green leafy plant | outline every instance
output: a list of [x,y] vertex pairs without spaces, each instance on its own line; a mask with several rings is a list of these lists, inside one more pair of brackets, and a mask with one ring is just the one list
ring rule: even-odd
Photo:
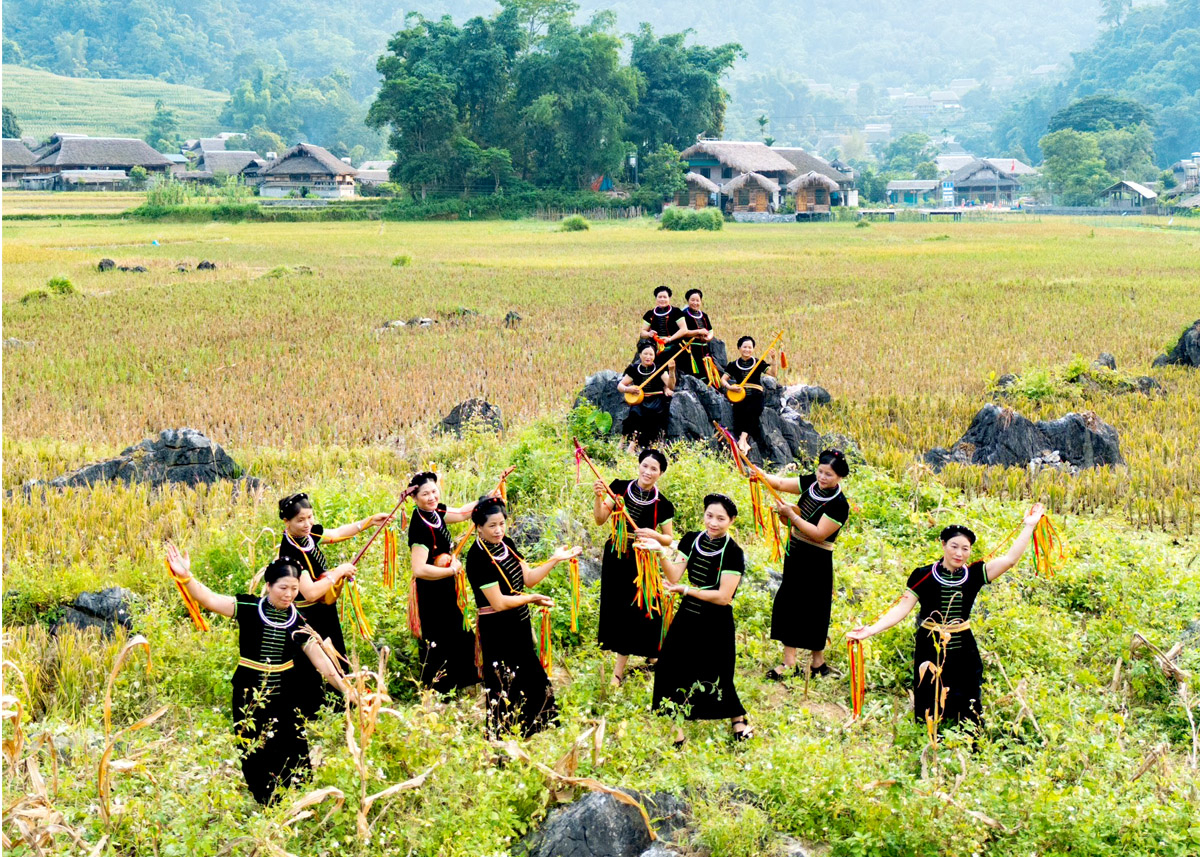
[[591,228],[589,221],[581,215],[572,215],[563,219],[560,224],[559,231],[568,232],[587,231]]
[[70,280],[63,276],[56,276],[48,280],[46,288],[49,292],[55,295],[62,296],[68,296],[78,294],[78,290]]

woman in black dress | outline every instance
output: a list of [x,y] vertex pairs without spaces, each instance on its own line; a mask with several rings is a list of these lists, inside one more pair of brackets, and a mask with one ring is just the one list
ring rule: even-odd
[[707,376],[704,360],[709,354],[708,344],[713,338],[712,322],[702,308],[703,294],[700,289],[692,288],[685,294],[687,305],[679,322],[679,329],[676,335],[683,343],[684,353],[680,354],[676,364],[677,374],[694,376],[704,380]]
[[275,801],[277,789],[307,778],[311,767],[302,713],[306,695],[319,695],[307,681],[301,681],[294,666],[303,661],[343,693],[348,691],[326,653],[310,633],[294,604],[299,592],[300,570],[287,559],[275,559],[265,569],[266,594],[260,597],[248,594],[229,596],[215,594],[192,576],[189,555],[168,543],[165,553],[172,572],[201,607],[237,621],[240,660],[233,676],[232,719],[240,750],[244,777],[253,796],[261,805]]
[[[735,740],[751,737],[735,684],[736,641],[732,602],[745,567],[743,551],[728,532],[738,510],[732,500],[721,494],[710,494],[704,498],[704,531],[686,533],[677,547],[687,560],[669,559],[658,541],[649,538],[640,543],[646,550],[656,550],[667,579],[667,590],[683,596],[667,633],[655,672],[653,710],[670,712],[672,706],[681,706],[687,720],[730,719]],[[677,726],[673,743],[681,747],[685,740],[683,730]],[[687,581],[680,581],[686,569]]]
[[541,664],[533,636],[529,605],[553,608],[554,601],[546,595],[525,592],[525,587],[539,584],[554,566],[579,555],[581,548],[559,549],[541,566],[533,568],[517,553],[514,543],[506,536],[506,504],[500,499],[485,497],[480,499],[472,513],[472,520],[477,528],[477,537],[467,553],[466,571],[478,610],[478,633],[488,705],[489,730],[494,736],[516,726],[526,738],[557,720],[557,710],[549,678]]
[[455,579],[463,567],[459,559],[451,556],[453,545],[448,525],[468,520],[476,505],[475,501],[453,510],[442,503],[436,473],[422,472],[412,477],[408,487],[416,489],[414,496],[415,508],[408,528],[408,538],[419,619],[420,634],[418,641],[422,684],[444,693],[478,684],[478,676],[475,664],[475,639],[459,606]]
[[[961,524],[948,526],[940,534],[943,556],[938,562],[915,569],[909,576],[906,589],[898,602],[871,625],[857,627],[846,635],[852,640],[864,640],[899,623],[919,603],[913,664],[914,718],[918,724],[951,724],[970,722],[976,727],[982,724],[981,688],[983,667],[977,644],[970,626],[970,616],[975,598],[984,585],[995,580],[1017,564],[1029,545],[1034,529],[1045,512],[1042,504],[1035,504],[1023,521],[1024,526],[1006,554],[990,560],[968,563],[976,535]],[[943,691],[945,695],[944,705],[936,702]]]
[[739,387],[745,390],[745,398],[732,404],[733,421],[732,432],[744,455],[750,452],[749,440],[752,435],[762,448],[761,421],[764,403],[763,375],[774,375],[774,368],[767,360],[757,364],[754,354],[756,343],[752,336],[743,336],[738,341],[739,358],[727,364],[721,379],[723,388]]
[[800,495],[797,505],[776,503],[775,511],[789,528],[790,536],[783,566],[783,579],[774,601],[772,613],[771,638],[784,645],[783,664],[770,670],[766,676],[775,682],[783,679],[796,668],[797,648],[811,650],[810,672],[814,677],[827,675],[831,671],[823,656],[828,637],[833,591],[833,572],[832,553],[835,540],[849,517],[849,503],[839,483],[850,473],[847,461],[841,450],[829,449],[820,453],[816,473],[788,479],[764,473],[764,480],[777,491]]
[[[658,489],[657,482],[669,465],[666,456],[657,449],[645,449],[639,456],[638,477],[634,480],[614,480],[608,486],[637,525],[626,537],[626,542],[619,554],[612,535],[605,543],[602,559],[599,630],[600,649],[615,652],[616,656],[611,684],[615,687],[621,685],[629,657],[635,655],[652,660],[658,656],[662,635],[662,616],[657,612],[648,618],[645,608],[637,604],[637,567],[633,543],[639,539],[652,540],[662,546],[672,542],[674,506]],[[613,501],[603,483],[598,480],[592,485],[595,494],[594,519],[599,526],[605,524],[615,512]]]
[[[300,570],[300,597],[296,605],[304,619],[322,639],[329,639],[340,656],[346,656],[346,647],[336,604],[345,582],[354,578],[356,567],[346,562],[330,570],[320,545],[344,541],[361,533],[370,526],[376,526],[391,520],[388,513],[379,513],[359,521],[326,531],[321,524],[316,523],[310,498],[305,492],[282,498],[278,503],[279,517],[284,521],[285,527],[278,553],[279,558],[287,559]],[[321,679],[305,660],[299,660],[296,669],[300,681],[307,681],[314,689],[313,693],[305,695],[306,715],[312,716],[324,701],[340,706],[340,697],[331,690],[323,695],[319,691]]]
[[644,324],[639,334],[639,338],[653,340],[657,336],[663,345],[662,361],[670,358],[678,349],[678,342],[683,311],[671,304],[672,290],[666,286],[660,286],[654,289],[655,307],[643,314]]
[[641,386],[645,399],[640,403],[631,407],[622,425],[623,435],[630,440],[628,448],[632,454],[640,448],[652,446],[665,435],[669,419],[669,400],[674,394],[675,385],[674,364],[654,374],[662,365],[661,360],[657,360],[657,350],[652,340],[644,340],[639,343],[634,360],[625,370],[617,385],[618,392],[625,394]]

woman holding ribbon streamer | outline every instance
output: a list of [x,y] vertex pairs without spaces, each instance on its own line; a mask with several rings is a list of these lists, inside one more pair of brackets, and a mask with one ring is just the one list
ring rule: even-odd
[[709,356],[709,343],[714,338],[711,320],[703,309],[703,292],[697,288],[691,288],[685,294],[686,305],[678,324],[678,332],[674,335],[684,342],[683,348],[684,352],[679,355],[676,365],[676,375],[692,375],[704,382],[708,377],[705,361]]
[[[657,657],[662,640],[663,620],[661,605],[650,604],[645,593],[639,593],[639,571],[634,546],[635,541],[641,539],[653,541],[661,546],[671,544],[675,506],[658,490],[657,483],[668,467],[667,457],[657,449],[645,449],[639,456],[638,477],[633,480],[613,480],[607,487],[598,479],[594,484],[594,521],[603,526],[616,513],[614,531],[605,544],[602,559],[599,625],[599,646],[616,654],[611,684],[615,687],[622,683],[628,658],[635,655],[652,660]],[[618,499],[628,518],[616,511],[614,496]],[[635,525],[629,533],[629,519]]]
[[661,439],[666,433],[669,418],[669,400],[674,394],[675,383],[674,364],[664,369],[661,361],[656,362],[657,350],[652,340],[643,340],[639,344],[633,361],[625,370],[617,385],[618,391],[625,395],[639,389],[643,397],[641,401],[631,406],[622,426],[623,435],[629,440],[628,450],[632,454],[641,448],[650,447]]
[[763,473],[759,476],[777,491],[800,495],[796,505],[775,502],[775,512],[788,527],[790,536],[783,565],[783,578],[773,604],[771,638],[782,643],[784,648],[783,664],[768,671],[767,679],[781,681],[796,670],[797,649],[811,650],[810,675],[816,677],[828,675],[831,671],[824,657],[830,621],[834,582],[832,556],[834,543],[849,517],[849,503],[840,483],[849,473],[849,465],[842,451],[828,448],[820,453],[816,472],[798,477],[786,478]]
[[[680,707],[688,720],[730,719],[734,738],[741,741],[751,736],[734,682],[736,646],[732,601],[745,568],[744,552],[728,532],[738,512],[735,503],[723,494],[709,494],[704,499],[704,531],[685,533],[677,547],[687,561],[668,558],[660,542],[648,538],[638,543],[643,549],[657,551],[667,582],[667,589],[682,596],[678,610],[667,632],[655,675],[652,709],[661,712],[672,705]],[[673,743],[680,748],[686,739],[682,729],[677,727]]]
[[[279,558],[288,560],[300,570],[300,593],[296,606],[305,620],[322,639],[329,639],[340,656],[345,657],[346,647],[336,604],[345,583],[354,579],[356,567],[348,562],[329,570],[321,545],[344,541],[360,534],[369,527],[381,525],[391,520],[389,513],[382,513],[326,531],[321,524],[316,523],[311,501],[307,493],[297,493],[281,499],[278,504],[278,513],[285,526],[278,554]],[[320,678],[308,665],[306,660],[297,661],[297,672],[301,681],[307,681],[315,690],[304,697],[305,715],[312,716],[324,701],[340,706],[340,697],[330,689],[323,700],[319,690]]]
[[671,304],[672,290],[665,285],[654,288],[655,306],[643,315],[644,323],[638,338],[656,341],[663,350],[662,360],[666,360],[679,349],[677,344],[684,312]]
[[524,591],[541,582],[555,565],[571,560],[582,552],[580,548],[560,548],[544,563],[534,568],[519,555],[513,542],[506,535],[506,503],[490,496],[479,499],[471,515],[478,536],[466,556],[466,571],[478,610],[477,633],[487,697],[489,731],[494,735],[516,726],[526,738],[557,720],[557,709],[548,675],[533,640],[529,605],[543,608],[543,623],[554,602],[549,596]]
[[254,798],[263,805],[275,801],[277,789],[307,778],[310,770],[309,750],[303,722],[306,695],[320,695],[293,667],[303,661],[341,691],[350,691],[294,604],[299,592],[300,570],[288,559],[278,558],[265,568],[266,593],[262,597],[248,594],[229,596],[214,593],[192,575],[190,557],[172,544],[166,544],[166,557],[172,574],[202,608],[236,620],[238,628],[239,664],[233,676],[232,719],[238,740],[245,780]]
[[982,724],[981,688],[983,668],[979,650],[970,626],[970,614],[978,592],[1016,565],[1026,550],[1045,511],[1041,504],[1035,504],[1023,521],[1023,527],[1006,554],[987,561],[968,562],[976,535],[964,525],[949,525],[940,532],[943,556],[931,565],[919,567],[910,574],[905,591],[896,604],[869,626],[859,626],[847,634],[848,639],[862,641],[897,624],[919,603],[913,665],[914,719],[932,730],[935,725],[970,722],[977,727]]
[[418,615],[409,617],[410,628],[418,639],[422,684],[442,693],[476,685],[479,681],[475,663],[475,639],[459,602],[456,580],[463,567],[459,559],[453,555],[454,545],[448,525],[468,520],[476,507],[477,501],[450,510],[442,501],[436,473],[427,471],[415,474],[408,484],[414,490],[414,511],[409,523],[408,536],[415,598],[408,608]]

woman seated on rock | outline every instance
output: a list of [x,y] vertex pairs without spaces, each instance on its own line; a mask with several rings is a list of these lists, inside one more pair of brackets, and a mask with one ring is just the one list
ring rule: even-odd
[[[655,672],[653,710],[670,715],[679,711],[687,720],[731,719],[734,739],[741,740],[751,737],[735,684],[736,641],[732,602],[745,567],[743,551],[728,532],[738,510],[731,499],[719,493],[704,497],[704,531],[686,533],[679,542],[680,560],[668,558],[661,543],[651,538],[639,540],[638,547],[657,552],[667,579],[667,591],[682,596],[665,638]],[[687,739],[678,725],[673,739],[677,748]],[[686,569],[687,581],[680,582]]]
[[453,543],[448,525],[468,520],[476,506],[476,501],[451,510],[441,500],[437,474],[423,471],[412,477],[408,487],[416,489],[414,496],[415,506],[408,530],[408,540],[418,622],[410,618],[410,625],[419,628],[418,644],[422,684],[443,693],[475,685],[479,681],[475,661],[475,638],[459,606],[455,578],[464,568],[457,557],[452,557]]
[[639,333],[639,338],[654,341],[656,336],[662,345],[664,353],[663,360],[667,359],[678,350],[679,326],[683,319],[683,311],[671,304],[672,290],[666,286],[659,286],[654,289],[655,306],[643,315],[644,324]]
[[189,555],[168,543],[165,553],[172,573],[202,608],[236,620],[238,628],[239,662],[233,676],[232,719],[240,750],[244,777],[253,796],[261,805],[275,801],[277,789],[307,778],[310,771],[309,751],[301,711],[312,706],[309,696],[321,697],[319,692],[293,668],[302,661],[343,693],[349,690],[294,604],[299,591],[300,570],[288,559],[278,558],[265,568],[266,595],[243,594],[228,596],[215,594],[192,576]]
[[920,724],[953,724],[967,721],[978,727],[982,725],[981,688],[983,668],[979,650],[970,625],[970,616],[976,596],[985,584],[992,582],[1016,565],[1028,547],[1035,528],[1044,513],[1043,505],[1035,504],[1023,521],[1024,526],[1007,553],[995,559],[968,563],[976,536],[971,530],[961,525],[949,525],[940,533],[943,555],[937,562],[915,569],[909,576],[906,589],[897,603],[870,626],[856,628],[847,634],[850,639],[864,640],[899,623],[920,602],[913,662],[914,718]]
[[[356,568],[347,562],[329,570],[321,545],[343,541],[358,535],[371,526],[378,526],[391,520],[388,513],[381,513],[327,531],[315,521],[311,500],[305,492],[284,497],[278,504],[278,512],[285,525],[278,556],[288,560],[300,570],[300,599],[295,603],[306,622],[324,639],[328,638],[339,655],[346,656],[346,647],[336,604],[345,582],[354,578]],[[297,673],[301,681],[307,681],[315,689],[320,689],[320,678],[303,660],[297,662]],[[315,691],[304,696],[310,717],[322,703],[322,695]],[[327,700],[335,705],[340,703],[335,694],[330,693]]]
[[555,565],[579,555],[581,548],[564,548],[557,551],[544,563],[534,569],[519,555],[513,542],[506,535],[506,506],[504,501],[488,496],[478,501],[470,517],[477,528],[477,536],[466,556],[466,571],[478,610],[477,628],[487,700],[489,730],[493,736],[514,727],[526,738],[557,720],[557,710],[549,678],[541,663],[533,637],[529,606],[553,607],[554,601],[547,596],[524,590],[541,582]]
[[685,298],[687,304],[678,323],[678,330],[673,336],[682,343],[683,352],[677,361],[676,372],[682,375],[692,375],[703,380],[707,377],[704,362],[705,358],[709,356],[709,343],[713,338],[712,322],[702,308],[703,294],[700,289],[694,288],[687,291]]
[[656,362],[657,350],[652,340],[644,340],[639,343],[634,360],[625,370],[617,385],[617,390],[623,394],[631,392],[640,387],[644,396],[643,401],[631,407],[622,425],[623,435],[629,440],[628,451],[635,454],[638,449],[653,446],[665,435],[669,419],[669,399],[673,396],[676,384],[674,364],[660,371],[661,362]]
[[613,534],[605,543],[602,560],[599,624],[599,645],[602,650],[614,652],[616,656],[611,683],[615,688],[623,682],[629,656],[646,657],[651,663],[658,655],[662,639],[662,616],[636,603],[638,593],[637,566],[633,544],[638,539],[654,540],[662,546],[671,544],[675,506],[658,490],[657,483],[669,465],[666,456],[656,449],[645,449],[640,453],[637,479],[631,480],[614,479],[607,488],[599,479],[592,485],[595,494],[594,519],[599,526],[607,523],[615,512],[615,505],[608,491],[617,497],[635,525],[633,532],[626,532],[626,544],[618,545]]
[[765,447],[761,431],[761,419],[764,407],[764,389],[762,380],[764,375],[774,375],[774,367],[767,361],[758,363],[754,356],[756,344],[754,338],[748,335],[740,338],[737,343],[739,358],[728,363],[721,379],[723,390],[737,388],[745,392],[744,398],[732,404],[733,423],[732,432],[742,453],[749,454],[749,440],[753,435],[761,450]]
[[763,479],[776,491],[800,495],[797,505],[776,503],[775,511],[789,528],[789,541],[783,565],[783,578],[773,604],[770,638],[784,645],[783,665],[772,669],[766,674],[769,679],[779,681],[795,670],[798,648],[811,650],[810,674],[815,677],[827,675],[831,671],[824,658],[830,621],[833,590],[832,552],[835,540],[849,517],[849,503],[839,484],[849,473],[848,461],[840,450],[830,449],[820,452],[816,473],[788,478],[764,474]]

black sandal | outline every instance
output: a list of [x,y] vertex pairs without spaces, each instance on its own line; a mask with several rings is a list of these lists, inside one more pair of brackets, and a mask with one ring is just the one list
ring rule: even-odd
[[734,722],[733,727],[740,723],[744,726],[743,730],[733,730],[733,737],[736,742],[746,741],[753,737],[753,731],[749,724],[748,719],[743,717],[744,719]]
[[810,675],[812,678],[823,677],[831,674],[832,670],[827,662],[826,662],[817,667],[810,667]]
[[685,735],[684,737],[677,740],[673,740],[672,744],[675,750],[681,750],[687,742],[687,736]]
[[[785,672],[779,672],[778,669],[773,667],[767,672],[766,677],[769,681],[779,682],[783,681],[790,676],[789,675],[785,668]],[[795,675],[795,669],[793,668],[791,674]]]

